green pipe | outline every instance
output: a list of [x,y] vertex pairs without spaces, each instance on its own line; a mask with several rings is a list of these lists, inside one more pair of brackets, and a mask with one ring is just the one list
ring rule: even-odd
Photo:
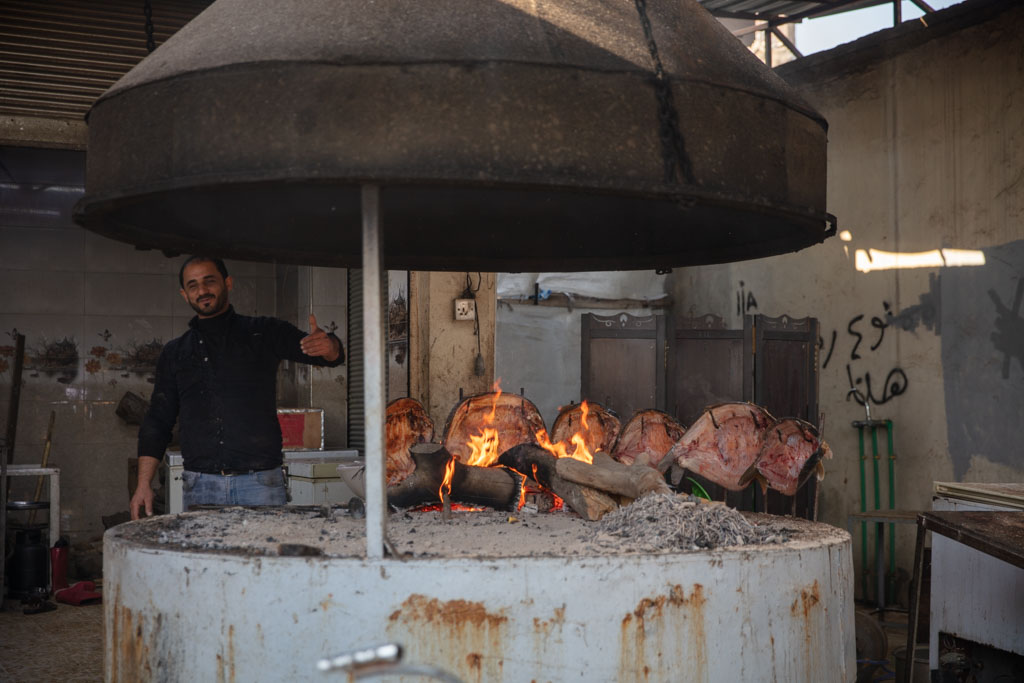
[[[874,510],[880,510],[880,500],[879,457],[877,430],[874,424],[869,426],[871,435],[873,462]],[[877,522],[875,526],[876,542],[876,554],[877,552],[878,535],[885,526]],[[884,595],[876,595],[876,600],[881,604],[885,605]],[[874,559],[877,567],[879,558],[875,557]],[[875,576],[876,586],[880,578]]]
[[[860,490],[860,512],[866,512],[866,482],[865,463],[866,457],[864,439],[864,431],[862,426],[858,426],[859,456]],[[868,577],[867,522],[862,520],[861,525],[861,541],[862,591],[862,598],[866,601],[868,598]]]
[[[887,434],[887,438],[889,497],[889,509],[894,511],[896,498],[895,485],[895,462],[893,428],[892,420],[887,419],[885,423]],[[889,593],[895,597],[895,576],[896,572],[895,543],[895,524],[890,522],[889,529],[889,587]]]

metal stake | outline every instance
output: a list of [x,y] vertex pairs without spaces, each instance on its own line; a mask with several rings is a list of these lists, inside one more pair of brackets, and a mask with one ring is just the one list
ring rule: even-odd
[[367,559],[383,559],[386,534],[385,470],[384,465],[385,416],[384,351],[382,296],[383,252],[379,218],[380,191],[377,185],[363,185],[362,190],[362,264],[363,288],[364,384],[365,436],[365,475]]

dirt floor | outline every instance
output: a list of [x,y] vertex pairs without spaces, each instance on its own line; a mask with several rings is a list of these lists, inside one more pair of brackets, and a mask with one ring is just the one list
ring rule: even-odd
[[7,600],[0,614],[0,681],[7,683],[35,683],[59,681],[63,683],[95,682],[103,680],[103,606],[99,604],[78,606],[56,603],[51,598],[50,602],[56,605],[56,610],[37,614],[25,615],[19,601]]

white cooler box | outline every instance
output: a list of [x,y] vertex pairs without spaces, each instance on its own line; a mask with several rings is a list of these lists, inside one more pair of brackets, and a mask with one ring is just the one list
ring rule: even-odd
[[[306,505],[332,503],[347,503],[355,494],[338,476],[338,465],[360,460],[357,450],[343,450],[321,451],[300,450],[296,451],[284,451],[285,465],[288,475],[289,504]],[[165,479],[167,487],[167,513],[173,514],[182,512],[182,483],[183,463],[180,451],[168,451],[164,461]]]

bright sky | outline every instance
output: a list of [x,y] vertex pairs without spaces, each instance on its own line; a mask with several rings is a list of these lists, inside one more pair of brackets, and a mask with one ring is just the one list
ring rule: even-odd
[[[893,26],[893,8],[891,2],[879,6],[846,12],[817,19],[809,20],[796,24],[796,46],[805,55],[828,49],[864,36]],[[902,21],[918,19],[923,13],[912,1],[902,0]],[[924,0],[936,11],[956,4],[962,0]]]

